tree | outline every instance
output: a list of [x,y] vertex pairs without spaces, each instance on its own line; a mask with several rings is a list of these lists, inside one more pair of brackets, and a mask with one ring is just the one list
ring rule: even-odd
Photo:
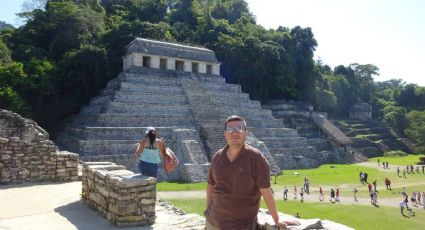
[[406,118],[408,123],[408,127],[406,128],[405,132],[408,138],[414,140],[418,145],[419,146],[425,147],[425,111],[418,111],[414,110],[406,114]]

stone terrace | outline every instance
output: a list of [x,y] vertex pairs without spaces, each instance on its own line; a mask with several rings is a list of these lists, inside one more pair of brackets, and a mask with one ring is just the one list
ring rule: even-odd
[[222,77],[216,75],[136,67],[132,67],[121,73],[119,77],[109,82],[106,88],[86,106],[81,111],[63,130],[58,136],[57,141],[63,148],[79,153],[82,161],[112,161],[118,164],[126,165],[129,170],[137,171],[133,155],[137,141],[143,137],[145,128],[150,125],[157,128],[160,136],[165,138],[168,144],[175,152],[182,163],[176,172],[167,175],[160,169],[159,180],[175,180],[198,181],[205,179],[211,157],[216,151],[224,146],[223,125],[225,118],[233,114],[237,114],[246,118],[251,133],[249,143],[262,150],[272,167],[274,174],[285,168],[314,167],[318,165],[316,150],[307,143],[305,139],[300,137],[294,129],[285,128],[282,121],[274,118],[270,110],[262,109],[260,102],[250,100],[248,94],[242,93],[239,85],[226,84]]

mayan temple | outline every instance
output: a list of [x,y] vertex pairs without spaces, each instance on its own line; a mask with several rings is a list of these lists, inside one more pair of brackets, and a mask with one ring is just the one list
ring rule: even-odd
[[158,180],[202,181],[206,179],[211,157],[216,151],[224,146],[223,127],[225,119],[234,113],[246,118],[250,134],[247,142],[261,150],[269,161],[274,173],[278,173],[281,169],[314,167],[328,161],[329,153],[323,155],[307,142],[307,138],[299,136],[296,129],[285,127],[283,121],[274,117],[271,109],[264,109],[258,101],[250,100],[249,95],[242,92],[239,85],[225,83],[225,79],[220,74],[220,65],[213,51],[203,48],[137,38],[128,45],[127,52],[123,58],[123,70],[118,77],[110,81],[98,96],[92,99],[57,136],[56,141],[61,148],[79,154],[82,161],[111,161],[125,166],[129,169],[137,172],[137,162],[133,155],[137,143],[144,135],[145,127],[152,126],[158,129],[158,137],[164,137],[168,146],[173,149],[181,162],[175,172],[167,175],[161,168]]

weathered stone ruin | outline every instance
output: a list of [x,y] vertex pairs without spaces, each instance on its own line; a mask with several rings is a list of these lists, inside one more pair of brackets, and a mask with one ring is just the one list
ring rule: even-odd
[[159,171],[159,180],[174,180],[197,181],[205,180],[211,157],[216,151],[224,146],[223,127],[225,119],[230,115],[237,114],[246,118],[250,135],[247,142],[261,150],[270,163],[273,173],[279,173],[282,169],[315,167],[332,157],[323,158],[322,152],[310,144],[306,138],[299,136],[297,130],[285,127],[281,119],[276,119],[270,109],[263,109],[259,101],[250,100],[248,94],[242,92],[240,85],[226,84],[223,77],[219,75],[219,63],[213,51],[206,49],[144,39],[137,39],[130,43],[127,53],[124,57],[124,71],[115,79],[109,82],[106,88],[86,106],[80,112],[63,130],[58,136],[57,141],[62,148],[78,153],[82,161],[110,161],[124,165],[130,170],[137,172],[136,161],[133,155],[138,141],[143,138],[146,126],[155,126],[159,131],[158,135],[165,138],[168,146],[176,153],[181,163],[174,173],[166,174],[163,170]]
[[120,227],[152,225],[155,221],[156,185],[156,178],[142,176],[125,169],[126,167],[109,162],[87,162],[83,164],[82,191],[82,198],[91,208],[97,211],[109,221],[114,224]]
[[370,104],[366,103],[357,103],[350,108],[349,114],[349,118],[355,120],[364,120],[362,121],[370,120],[372,117],[372,107]]
[[[329,163],[346,163],[352,160],[351,156],[348,152],[352,141],[328,120],[326,114],[324,114],[313,112],[313,106],[300,101],[271,100],[264,104],[263,108],[272,110],[272,113],[275,118],[281,119],[286,127],[295,129],[300,137],[305,139],[306,144],[313,147],[318,152],[311,156],[298,155],[299,163],[302,160],[309,162],[313,161],[317,161],[319,165]],[[300,163],[294,165],[299,167]]]
[[78,172],[77,168],[79,156],[76,154],[64,151],[60,152],[52,141],[50,141],[48,133],[40,127],[33,120],[26,119],[15,113],[5,110],[0,110],[0,183],[14,183],[26,181],[74,181],[78,179]]

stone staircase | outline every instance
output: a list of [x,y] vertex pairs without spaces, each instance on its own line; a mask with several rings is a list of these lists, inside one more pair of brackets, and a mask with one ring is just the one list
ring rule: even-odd
[[399,150],[403,151],[407,153],[413,153],[412,146],[408,145],[409,141],[404,138],[400,138],[393,134],[387,126],[381,122],[376,120],[363,121],[357,120],[334,120],[333,123],[341,129],[353,142],[352,146],[356,151],[361,152],[367,157],[371,157],[382,156],[386,152],[395,150]]
[[315,149],[307,145],[303,138],[299,137],[295,130],[284,127],[282,121],[273,117],[271,110],[263,109],[259,101],[250,100],[248,94],[242,93],[240,86],[215,82],[200,82],[203,89],[203,93],[207,95],[212,104],[215,108],[215,116],[219,117],[221,121],[220,126],[211,126],[203,128],[207,134],[212,149],[219,149],[224,145],[223,130],[223,121],[229,116],[235,114],[239,115],[245,118],[250,132],[247,142],[261,150],[264,154],[273,168],[275,164],[281,169],[302,168],[314,167],[318,166],[318,162],[315,157],[316,153]]
[[282,120],[285,126],[295,131],[300,137],[301,141],[305,143],[304,145],[309,146],[317,151],[317,159],[319,164],[332,163],[344,163],[353,159],[349,155],[344,152],[333,144],[331,138],[325,136],[318,126],[311,121],[311,115],[313,112],[313,107],[301,102],[289,102],[282,100],[276,100],[274,101],[270,101],[262,106],[265,108],[270,109],[275,117]]
[[175,180],[198,181],[204,181],[210,164],[199,136],[199,127],[193,115],[186,95],[182,87],[181,78],[173,71],[163,71],[140,68],[133,68],[120,74],[117,78],[109,82],[106,88],[96,97],[91,100],[90,104],[82,108],[80,113],[57,136],[56,141],[63,148],[80,154],[80,159],[84,161],[109,160],[126,165],[130,170],[137,171],[137,162],[133,155],[138,141],[143,138],[146,126],[154,126],[158,131],[158,135],[165,138],[167,145],[174,150],[181,163],[176,171],[170,174],[164,173],[162,168],[159,172],[159,180]]
[[225,141],[223,135],[223,127],[225,119],[229,116],[235,114],[242,116],[246,119],[250,134],[247,139],[248,143],[261,150],[270,163],[274,175],[285,169],[317,167],[321,161],[316,149],[310,145],[307,138],[299,136],[296,130],[284,127],[282,120],[274,118],[271,110],[262,108],[260,102],[249,99],[249,94],[242,93],[240,85],[227,84],[221,76],[166,70],[152,69],[140,67],[131,67],[109,82],[106,88],[76,115],[62,130],[55,139],[61,148],[80,154],[80,159],[84,161],[110,161],[126,166],[129,170],[138,171],[133,154],[137,143],[144,135],[144,131],[147,126],[154,126],[158,131],[158,135],[165,138],[167,145],[175,152],[181,163],[175,172],[168,174],[161,169],[158,176],[158,180],[174,180],[197,181],[205,180],[209,166],[210,159],[215,152],[225,146]]

